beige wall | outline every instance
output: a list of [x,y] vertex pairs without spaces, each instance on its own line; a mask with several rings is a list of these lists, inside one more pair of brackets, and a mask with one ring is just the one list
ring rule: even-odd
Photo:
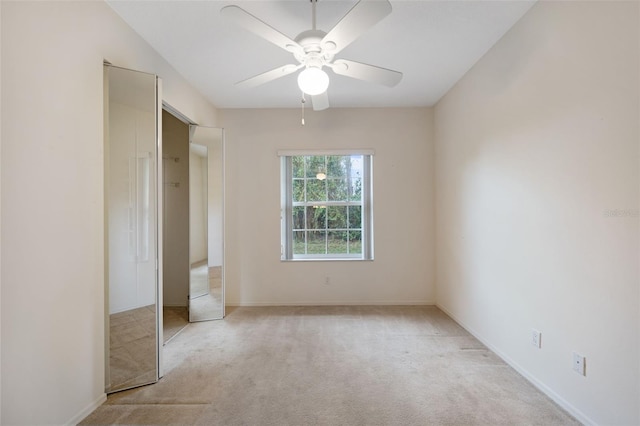
[[164,100],[199,124],[216,126],[216,110],[183,79],[103,2],[13,2],[1,1],[2,155],[1,172],[2,331],[1,376],[2,396],[2,424],[64,424],[77,422],[104,399],[104,342],[103,129],[103,58],[117,65],[159,74],[163,78]]
[[[220,110],[221,123],[225,129],[227,156],[226,171],[226,302],[233,305],[310,304],[419,304],[434,303],[434,222],[432,110],[427,108],[387,109],[332,109],[321,112],[307,111],[306,126],[300,126],[300,109],[260,110]],[[280,262],[280,160],[276,153],[280,149],[344,149],[348,148],[371,148],[375,150],[373,170],[375,261],[317,262]],[[330,278],[330,285],[325,285],[325,277]]]
[[[163,207],[163,264],[164,268],[163,299],[164,306],[187,306],[189,290],[189,183],[189,126],[167,112],[163,110],[163,164],[164,168]],[[178,183],[180,186],[167,185],[167,183]],[[172,158],[179,158],[177,162]]]
[[[639,176],[638,172],[639,116],[639,4],[635,2],[538,2],[437,105],[435,113],[437,173],[437,304],[586,424],[640,424],[639,323]],[[572,371],[572,351],[586,355],[587,373],[586,378]],[[542,331],[542,349],[537,349],[530,344],[532,327]],[[613,210],[624,216],[611,216]]]

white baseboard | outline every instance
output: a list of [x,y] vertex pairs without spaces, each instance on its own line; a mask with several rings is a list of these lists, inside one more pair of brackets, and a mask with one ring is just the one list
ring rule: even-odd
[[102,393],[96,400],[91,403],[72,418],[72,419],[66,424],[70,426],[74,426],[81,422],[82,420],[90,414],[107,400],[107,396],[106,393]]
[[436,306],[435,302],[429,301],[417,301],[413,300],[411,301],[326,301],[282,302],[230,302],[228,301],[224,304],[229,307],[264,307],[287,306]]
[[446,308],[440,304],[435,305],[477,339],[515,370],[538,389],[550,398],[561,407],[583,424],[587,426],[595,426],[597,424],[580,410],[568,402],[554,391],[501,351],[490,343],[480,335],[476,331],[469,327],[461,321]]

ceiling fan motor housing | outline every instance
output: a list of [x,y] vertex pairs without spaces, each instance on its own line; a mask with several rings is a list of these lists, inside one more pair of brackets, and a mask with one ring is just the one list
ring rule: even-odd
[[309,30],[301,33],[294,40],[303,48],[303,52],[294,52],[295,58],[302,64],[308,67],[316,67],[320,68],[333,60],[333,55],[330,51],[334,49],[336,45],[331,42],[322,42],[327,33],[321,30]]

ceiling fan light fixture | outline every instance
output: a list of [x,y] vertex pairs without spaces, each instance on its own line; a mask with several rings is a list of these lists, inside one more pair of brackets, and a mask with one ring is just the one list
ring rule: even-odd
[[308,67],[299,73],[298,78],[298,84],[300,89],[306,94],[312,96],[318,95],[324,93],[327,89],[329,85],[329,76],[321,68],[315,67]]

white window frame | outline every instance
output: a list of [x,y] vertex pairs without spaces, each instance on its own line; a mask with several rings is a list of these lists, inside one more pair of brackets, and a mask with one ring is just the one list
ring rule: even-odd
[[[373,188],[372,184],[373,178],[373,150],[309,150],[289,150],[277,152],[281,159],[281,261],[323,261],[350,260],[354,261],[373,260]],[[292,157],[297,156],[349,156],[352,155],[363,155],[362,199],[360,203],[356,202],[321,202],[323,206],[340,205],[360,205],[362,221],[362,248],[361,253],[353,254],[293,254],[293,183]]]

